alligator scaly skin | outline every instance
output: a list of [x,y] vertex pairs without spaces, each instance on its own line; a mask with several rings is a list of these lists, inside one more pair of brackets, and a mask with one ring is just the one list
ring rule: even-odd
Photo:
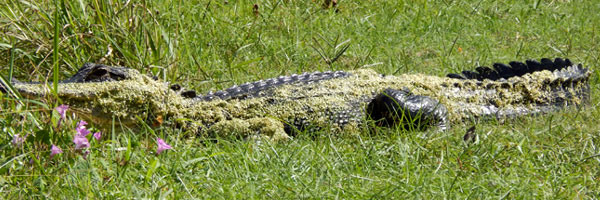
[[[139,118],[151,121],[160,117],[169,119],[193,132],[225,135],[234,134],[245,136],[259,133],[275,139],[288,137],[290,133],[308,130],[329,129],[335,132],[347,132],[360,131],[368,118],[375,118],[375,125],[411,125],[412,120],[404,117],[424,119],[424,127],[433,126],[445,129],[452,123],[471,118],[494,117],[502,118],[551,111],[568,106],[584,104],[589,98],[589,86],[587,82],[591,73],[589,69],[562,59],[542,59],[541,61],[511,62],[507,65],[495,64],[493,68],[479,67],[474,71],[464,71],[460,74],[449,74],[447,78],[419,74],[383,75],[369,69],[362,69],[345,72],[318,72],[274,78],[236,86],[220,91],[198,96],[195,92],[148,77],[133,69],[93,64],[86,64],[71,78],[60,82],[58,96],[82,116],[98,124],[110,125],[113,119],[125,126],[139,125]],[[50,94],[45,84],[13,82],[13,87],[27,98],[38,98]]]

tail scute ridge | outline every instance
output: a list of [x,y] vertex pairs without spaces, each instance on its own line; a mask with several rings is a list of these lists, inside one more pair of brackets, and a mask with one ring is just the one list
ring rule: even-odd
[[553,72],[557,70],[561,70],[574,65],[569,59],[556,58],[552,60],[548,58],[543,58],[539,61],[533,60],[526,60],[525,63],[516,61],[511,61],[508,65],[500,63],[493,64],[493,68],[488,67],[484,66],[477,67],[474,71],[469,71],[467,70],[463,71],[459,74],[449,74],[446,76],[450,78],[463,79],[475,79],[481,81],[485,79],[492,80],[507,79],[512,77],[521,76],[526,74],[544,70],[548,70]]

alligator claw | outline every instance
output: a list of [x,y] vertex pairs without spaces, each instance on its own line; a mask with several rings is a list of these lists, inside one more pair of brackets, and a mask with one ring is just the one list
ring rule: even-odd
[[436,100],[427,96],[413,95],[406,91],[402,90],[386,89],[385,91],[378,95],[368,104],[367,113],[370,118],[376,121],[377,125],[384,126],[396,126],[401,125],[407,128],[427,129],[430,126],[437,126],[441,131],[445,130],[449,127],[449,123],[447,117],[448,112],[445,106],[440,103]]

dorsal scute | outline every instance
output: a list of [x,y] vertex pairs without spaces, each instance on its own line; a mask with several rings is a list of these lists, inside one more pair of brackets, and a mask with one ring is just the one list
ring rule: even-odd
[[194,100],[208,101],[218,99],[226,100],[229,99],[243,99],[261,96],[264,96],[263,92],[276,87],[288,84],[295,84],[299,83],[303,84],[307,84],[320,81],[338,78],[346,77],[350,75],[350,73],[342,71],[338,71],[332,72],[333,71],[320,72],[316,71],[311,73],[294,74],[289,76],[280,76],[276,78],[271,78],[242,84],[238,86],[233,86],[223,90],[212,93],[212,92],[202,96],[196,96]]

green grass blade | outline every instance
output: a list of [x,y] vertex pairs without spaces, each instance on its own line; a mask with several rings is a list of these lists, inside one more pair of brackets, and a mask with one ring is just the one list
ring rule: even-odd
[[[20,93],[16,90],[15,90],[10,81],[6,80],[3,76],[0,76],[0,87],[2,87],[7,92],[12,95],[19,100],[23,98],[21,96]],[[18,102],[22,104],[20,101]]]
[[53,49],[53,91],[52,91],[57,98],[58,96],[58,90],[59,70],[59,55],[60,51],[58,46],[59,42],[60,32],[59,33],[60,28],[59,17],[59,2],[60,4],[59,0],[54,0],[55,9],[54,12],[54,19],[53,24],[54,28]]
[[10,48],[9,68],[8,81],[8,82],[12,82],[13,75],[14,69],[14,46]]

